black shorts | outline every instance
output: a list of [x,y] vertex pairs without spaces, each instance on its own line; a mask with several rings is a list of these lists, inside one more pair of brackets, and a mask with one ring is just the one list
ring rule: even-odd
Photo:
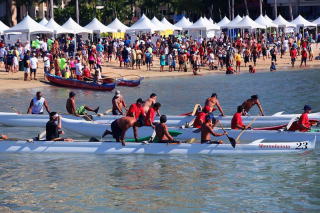
[[291,58],[291,62],[293,63],[297,60],[295,58]]
[[36,73],[36,69],[30,69],[31,74],[32,73]]
[[306,62],[307,60],[307,58],[302,58],[301,60],[302,62]]
[[217,141],[205,140],[204,139],[203,141],[202,139],[201,144],[221,144]]
[[111,129],[113,138],[117,140],[115,141],[118,141],[119,143],[121,135],[123,130],[120,128],[117,122],[117,120],[116,120],[112,122],[111,125]]
[[89,64],[91,65],[95,63],[94,62],[93,60],[89,60]]
[[112,111],[112,115],[122,115],[124,114],[120,112],[116,109],[113,109]]

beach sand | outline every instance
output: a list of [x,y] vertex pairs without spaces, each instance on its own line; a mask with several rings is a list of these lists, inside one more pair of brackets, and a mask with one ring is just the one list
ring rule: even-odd
[[[125,76],[126,78],[133,79],[137,76],[141,76],[147,78],[169,77],[190,76],[194,76],[191,68],[188,64],[188,72],[177,72],[179,71],[169,72],[167,65],[164,72],[160,72],[159,60],[156,58],[153,63],[152,70],[147,72],[146,66],[141,66],[141,69],[139,70],[128,68],[119,67],[119,62],[114,60],[112,62],[108,63],[105,62],[102,67],[102,74],[105,76],[115,77]],[[25,81],[23,80],[24,76],[24,72],[20,71],[16,73],[9,73],[5,72],[3,63],[0,69],[0,91],[11,89],[25,89],[49,86],[51,86],[43,81],[45,81],[43,71],[43,63],[41,58],[39,58],[39,66],[37,70],[37,79],[39,80]],[[315,69],[320,69],[320,60],[307,61],[307,67],[300,67],[301,58],[299,55],[294,68],[291,67],[291,62],[290,57],[288,51],[282,59],[279,54],[277,57],[277,70],[280,71],[302,70]],[[257,60],[256,72],[269,72],[269,68],[271,63],[271,59],[263,60],[261,56],[261,58]],[[199,74],[203,75],[216,74],[225,74],[225,69],[213,70],[209,70],[207,66],[205,67],[201,67]],[[253,65],[253,62],[248,63],[246,68],[242,61],[241,68],[241,73],[248,73],[248,68],[249,64]],[[319,46],[317,49],[314,44],[314,57],[319,55]]]

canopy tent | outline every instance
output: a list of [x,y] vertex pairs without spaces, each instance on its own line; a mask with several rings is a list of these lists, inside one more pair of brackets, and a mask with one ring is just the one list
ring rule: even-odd
[[214,22],[212,18],[210,16],[209,21],[214,24]]
[[202,18],[202,17],[198,19],[199,20],[195,22],[195,23],[188,27],[186,27],[186,29],[191,30],[220,30],[220,27],[218,25],[211,23],[210,22],[205,20],[205,18]]
[[278,25],[278,27],[288,28],[292,27],[292,28],[296,27],[296,25],[291,23],[287,21],[280,15],[272,22],[277,25]]
[[70,29],[65,28],[61,26],[57,23],[56,23],[54,19],[51,18],[47,24],[45,26],[48,28],[53,30],[54,34],[68,34],[66,33],[74,34],[74,32]]
[[223,28],[234,29],[238,28],[237,25],[241,20],[242,22],[242,17],[238,15],[234,18],[234,19],[227,24],[223,26],[220,26]]
[[154,16],[151,21],[158,29],[158,31],[163,31],[167,30],[167,27]]
[[176,24],[173,25],[175,26],[183,29],[188,27],[192,25],[192,24],[188,19],[183,16]]
[[121,22],[118,18],[116,18],[108,25],[107,26],[107,27],[115,30],[118,32],[124,32],[130,27],[128,27]]
[[271,21],[270,21],[262,15],[260,15],[255,21],[256,23],[264,26],[267,28],[273,27],[276,28],[279,27]]
[[9,29],[10,28],[1,21],[0,22],[0,35],[3,34],[4,31]]
[[268,22],[272,22],[273,24],[273,20],[267,15],[264,16],[264,17]]
[[320,16],[319,18],[313,21],[312,23],[317,24],[315,25],[320,26]]
[[14,26],[4,31],[5,34],[13,32],[28,33],[29,35],[35,33],[50,33],[54,32],[50,29],[34,21],[28,14],[21,22]]
[[180,27],[178,27],[172,24],[164,17],[161,21],[161,23],[165,25],[168,30],[182,30],[182,28]]
[[48,23],[48,21],[45,17],[38,23],[44,26]]
[[201,17],[195,23],[188,27],[184,28],[184,29],[188,30],[189,35],[190,35],[193,37],[206,37],[210,38],[215,36],[215,31],[220,30],[220,27],[217,25],[209,22],[208,19],[206,22],[205,18]]
[[95,33],[101,34],[100,33],[116,32],[116,30],[108,27],[103,24],[96,18],[94,18],[91,22],[84,27],[85,28],[89,30],[91,30]]
[[230,20],[225,16],[221,21],[216,24],[221,27],[222,29],[224,25],[225,27],[229,22],[230,24]]
[[315,27],[318,25],[314,23],[308,21],[300,15],[298,17],[294,19],[291,23],[297,26],[298,27],[304,27],[302,28],[309,27]]
[[77,23],[70,17],[62,26],[63,27],[70,30],[75,34],[92,33],[92,30],[87,29],[81,26]]
[[127,30],[127,32],[151,32],[158,31],[159,29],[159,27],[155,26],[143,13],[143,16],[135,23],[130,27]]
[[243,29],[264,29],[267,27],[263,25],[261,25],[255,22],[247,15],[248,16],[246,16],[238,23],[236,28]]

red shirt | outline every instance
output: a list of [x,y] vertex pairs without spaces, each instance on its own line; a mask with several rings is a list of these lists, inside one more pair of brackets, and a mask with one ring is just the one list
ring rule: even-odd
[[89,69],[84,69],[83,72],[83,76],[89,78],[91,77],[91,74]]
[[[291,127],[288,129],[291,131],[299,131],[304,132],[308,131],[308,129],[306,129],[311,127],[310,121],[309,123],[308,113],[303,113],[300,117],[298,121],[293,123]],[[303,125],[308,128],[302,128],[301,125]]]
[[307,58],[307,51],[303,50],[302,49],[301,54],[302,58]]
[[242,120],[241,113],[235,113],[231,121],[231,128],[234,129],[239,129],[238,126],[244,127],[245,126],[242,122]]
[[142,113],[142,107],[137,105],[138,104],[132,104],[129,108],[129,110],[127,112],[127,116],[134,117],[137,119],[139,118],[139,117]]
[[291,58],[296,58],[297,54],[297,50],[295,49],[294,49],[290,51],[290,54]]
[[195,128],[201,128],[202,124],[206,121],[205,120],[207,113],[203,112],[199,112],[196,117],[194,121],[193,126]]
[[145,119],[145,126],[151,126],[150,119],[153,124],[154,120],[156,113],[156,111],[152,106],[147,113]]

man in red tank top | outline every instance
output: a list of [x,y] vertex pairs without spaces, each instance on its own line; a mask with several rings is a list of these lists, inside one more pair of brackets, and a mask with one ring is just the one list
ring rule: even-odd
[[299,120],[294,122],[289,129],[289,131],[296,131],[305,132],[309,131],[312,125],[314,125],[309,121],[308,114],[311,113],[312,108],[308,105],[305,105],[304,108],[304,113],[302,113],[299,119]]

